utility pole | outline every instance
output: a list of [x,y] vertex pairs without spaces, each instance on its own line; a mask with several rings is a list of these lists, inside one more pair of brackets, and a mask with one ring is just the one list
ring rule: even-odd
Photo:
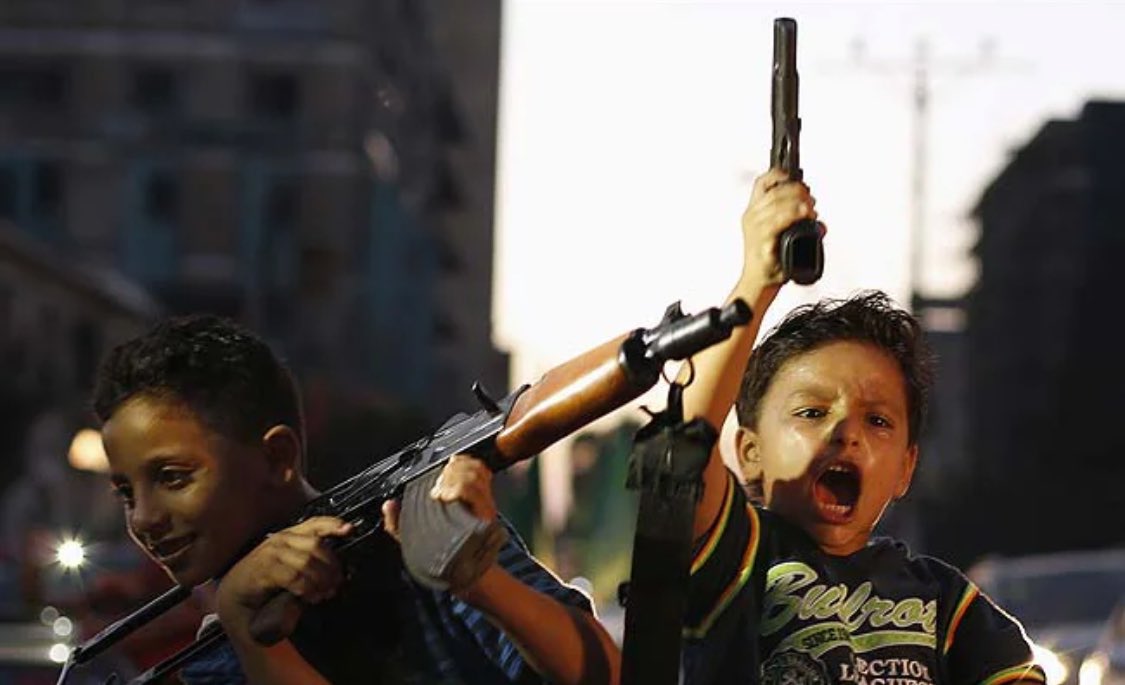
[[[915,40],[913,57],[909,62],[875,61],[867,59],[861,39],[853,42],[853,65],[872,72],[891,75],[907,71],[911,79],[912,139],[910,225],[911,234],[909,260],[909,272],[912,310],[927,322],[927,309],[932,305],[922,294],[926,232],[928,167],[929,161],[929,121],[932,93],[932,80],[935,72],[939,70],[959,76],[969,76],[995,67],[993,42],[989,39],[982,40],[976,56],[936,61],[931,54],[929,44],[924,36]],[[943,301],[941,309],[954,307],[953,303]],[[948,320],[956,317],[956,312],[948,311],[954,317],[945,316],[940,318]]]

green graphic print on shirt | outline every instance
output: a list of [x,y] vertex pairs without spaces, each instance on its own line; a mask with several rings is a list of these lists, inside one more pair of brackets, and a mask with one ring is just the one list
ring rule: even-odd
[[1030,649],[1019,624],[984,597],[959,571],[933,558],[911,555],[902,543],[882,539],[847,557],[825,555],[803,532],[769,512],[750,506],[731,480],[719,520],[700,545],[693,566],[684,655],[686,685],[816,685],[832,683],[855,685],[997,685],[1022,679],[1044,682],[1043,672],[1031,663]]
[[819,575],[812,567],[798,560],[775,565],[768,570],[759,635],[770,647],[771,656],[763,666],[763,682],[787,683],[786,673],[803,673],[799,682],[866,682],[878,678],[883,685],[910,685],[934,683],[937,601],[918,597],[908,597],[897,600],[883,598],[873,593],[873,584],[866,580],[853,589],[841,584],[817,583]]

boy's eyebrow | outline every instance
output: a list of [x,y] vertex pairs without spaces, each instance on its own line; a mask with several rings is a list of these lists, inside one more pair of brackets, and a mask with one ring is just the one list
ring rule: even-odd
[[[787,395],[786,401],[816,400],[825,401],[831,400],[834,394],[833,390],[829,387],[815,384],[811,384],[795,389]],[[863,403],[868,408],[877,408],[895,412],[896,405],[893,399],[880,396],[869,398],[864,398]]]
[[812,385],[810,386],[803,386],[794,390],[787,395],[786,400],[809,398],[821,400],[828,399],[833,394],[831,390],[823,386]]

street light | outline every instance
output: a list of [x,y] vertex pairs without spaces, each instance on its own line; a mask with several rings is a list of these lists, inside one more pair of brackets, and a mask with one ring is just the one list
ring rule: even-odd
[[62,542],[56,549],[56,560],[64,569],[76,569],[82,566],[85,562],[86,558],[85,549],[81,542],[75,539],[70,539]]
[[78,431],[72,439],[68,453],[68,462],[75,469],[100,473],[105,473],[109,471],[108,461],[104,449],[100,432],[89,428],[83,428]]

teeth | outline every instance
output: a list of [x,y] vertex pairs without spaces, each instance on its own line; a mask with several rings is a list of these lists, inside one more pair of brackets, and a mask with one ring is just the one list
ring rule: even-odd
[[844,473],[849,473],[850,469],[847,468],[842,465],[833,465],[828,468],[829,471]]

